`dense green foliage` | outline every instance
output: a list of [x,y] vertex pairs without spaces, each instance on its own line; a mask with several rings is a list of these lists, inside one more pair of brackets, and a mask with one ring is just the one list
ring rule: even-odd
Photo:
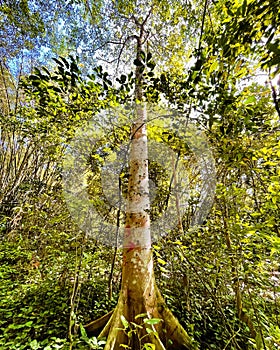
[[[133,35],[134,28],[128,18],[129,14],[141,15],[150,10],[140,2],[138,14],[132,1],[104,1],[51,1],[48,6],[42,1],[0,1],[0,187],[0,348],[4,350],[37,349],[102,349],[105,341],[87,337],[83,325],[111,310],[115,305],[121,281],[121,252],[104,246],[84,234],[72,221],[63,196],[61,175],[63,154],[78,127],[85,125],[91,118],[100,126],[100,120],[94,119],[102,109],[131,102],[135,86],[134,65],[144,69],[144,96],[150,103],[160,103],[181,112],[184,120],[192,119],[206,133],[216,162],[217,186],[214,205],[203,225],[192,229],[189,225],[197,202],[190,197],[188,210],[182,219],[184,233],[176,229],[154,244],[157,280],[168,305],[202,349],[260,349],[280,349],[279,255],[280,243],[279,195],[280,185],[279,83],[275,83],[279,69],[279,1],[199,1],[197,5],[177,1],[170,7],[167,1],[153,3],[158,11],[149,25],[153,37],[158,41],[144,53],[141,60],[131,60],[128,66],[121,66],[130,59],[133,48],[117,29],[120,24],[127,36]],[[168,194],[167,175],[151,162],[151,179],[162,184],[156,198],[153,215],[158,215]],[[32,70],[34,62],[19,61],[25,54],[37,56],[42,44],[50,48],[49,55],[60,54],[55,59],[46,61],[29,75],[23,74]],[[97,157],[91,164],[91,195],[102,199],[99,176],[103,160]],[[100,66],[90,66],[104,46],[105,55],[118,62],[112,67],[119,70],[115,76]],[[113,132],[97,146],[106,148],[109,141],[116,148],[128,135],[124,128],[117,136]],[[176,150],[185,148],[167,133],[165,142]],[[65,13],[65,32],[57,30]],[[121,42],[117,51],[112,49],[112,42],[117,39]],[[83,50],[80,60],[75,56],[80,45]],[[98,202],[99,209],[105,211],[103,202]]]

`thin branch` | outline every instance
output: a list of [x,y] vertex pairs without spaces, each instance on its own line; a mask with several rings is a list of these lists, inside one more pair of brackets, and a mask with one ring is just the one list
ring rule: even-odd
[[146,24],[152,13],[153,9],[153,5],[152,5],[147,15],[142,24],[142,26],[143,28]]
[[142,23],[139,22],[137,18],[133,15],[132,14],[132,19],[133,19],[135,24],[140,28],[140,34],[138,38],[142,38],[142,37],[144,33],[145,32],[146,32],[144,28],[147,22],[151,15],[153,10],[153,6],[151,6],[151,7]]
[[8,108],[8,113],[10,113],[11,109],[9,98],[8,90],[6,81],[4,73],[3,64],[1,60],[0,63],[0,67],[2,78],[2,79],[4,86],[6,98],[6,100]]
[[279,118],[280,118],[280,109],[278,98],[275,87],[274,87],[272,83],[271,78],[269,78],[269,83],[271,88],[272,96],[275,108],[278,114]]
[[199,41],[198,52],[200,52],[202,44],[202,38],[204,29],[204,25],[205,21],[206,13],[208,5],[208,0],[205,0],[203,14],[201,27],[201,31]]
[[117,62],[116,72],[118,71],[120,63],[121,56],[125,47],[126,44],[133,39],[136,39],[137,41],[137,36],[135,35],[130,35],[132,36],[128,36],[125,40],[120,50],[117,60],[118,64]]

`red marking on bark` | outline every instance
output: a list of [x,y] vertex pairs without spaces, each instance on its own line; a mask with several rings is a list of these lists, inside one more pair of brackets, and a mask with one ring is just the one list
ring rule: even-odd
[[134,242],[130,241],[128,244],[128,245],[127,249],[128,247],[128,252],[129,252],[134,249],[135,249],[136,246]]
[[144,130],[143,127],[138,128],[140,129],[136,129],[135,133],[134,131],[133,139],[139,139],[144,137],[145,136],[146,136],[145,128]]
[[128,224],[125,228],[124,235],[125,233],[125,237],[129,237],[131,234],[130,224],[129,226]]

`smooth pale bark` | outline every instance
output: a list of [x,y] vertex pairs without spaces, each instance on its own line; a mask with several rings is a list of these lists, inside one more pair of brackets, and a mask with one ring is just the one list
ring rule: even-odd
[[[150,228],[148,166],[148,155],[145,105],[136,105],[136,119],[131,131],[131,144],[129,158],[129,169],[128,196],[126,206],[126,218],[124,238],[122,273],[122,284],[118,303],[113,313],[89,324],[85,327],[88,333],[92,334],[104,327],[99,337],[107,337],[105,350],[114,350],[119,349],[121,344],[129,345],[134,350],[141,349],[144,343],[154,344],[157,350],[170,349],[196,349],[188,335],[167,307],[162,296],[157,288],[154,275]],[[147,325],[142,328],[137,328],[137,332],[133,333],[129,338],[123,330],[123,325],[121,321],[121,315],[129,322],[143,323],[143,318],[135,318],[141,314],[146,314],[145,318],[158,318],[163,320],[155,326]],[[148,334],[145,327],[149,327],[154,333]]]
[[[129,172],[128,195],[126,209],[126,223],[123,253],[122,276],[122,282],[120,294],[117,305],[108,322],[109,315],[91,323],[85,327],[89,335],[100,329],[100,325],[106,325],[98,337],[107,337],[106,350],[120,349],[120,344],[127,344],[134,350],[141,349],[144,343],[153,343],[158,350],[169,349],[196,349],[188,335],[167,307],[156,285],[153,269],[153,263],[150,228],[149,203],[148,164],[146,121],[146,113],[145,106],[137,105],[136,114],[137,118],[131,130],[131,145],[129,159]],[[146,318],[158,318],[163,320],[155,326],[145,325],[158,334],[148,334],[145,328],[137,328],[137,332],[128,337],[122,329],[121,315],[129,322],[143,323],[143,317],[135,319],[138,314],[146,314]]]

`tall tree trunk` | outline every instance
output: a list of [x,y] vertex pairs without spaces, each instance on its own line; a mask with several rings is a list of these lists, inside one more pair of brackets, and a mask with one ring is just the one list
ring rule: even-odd
[[[99,336],[107,336],[106,350],[119,350],[121,344],[127,345],[134,350],[143,349],[143,344],[148,343],[154,344],[156,350],[173,349],[196,349],[191,339],[167,307],[156,285],[154,274],[151,240],[149,211],[150,207],[149,194],[148,165],[148,145],[146,124],[147,118],[142,88],[143,82],[143,67],[136,67],[135,111],[135,120],[131,129],[131,140],[129,158],[129,169],[128,192],[126,207],[126,217],[124,239],[122,270],[122,284],[118,303],[109,320],[104,317],[85,326],[88,333],[92,334],[105,325]],[[140,27],[140,34],[137,38],[137,57],[140,62],[144,33],[144,21],[142,25],[137,22]],[[153,321],[146,321],[153,318],[162,319],[157,324],[153,325]],[[124,332],[124,318],[129,325]]]

